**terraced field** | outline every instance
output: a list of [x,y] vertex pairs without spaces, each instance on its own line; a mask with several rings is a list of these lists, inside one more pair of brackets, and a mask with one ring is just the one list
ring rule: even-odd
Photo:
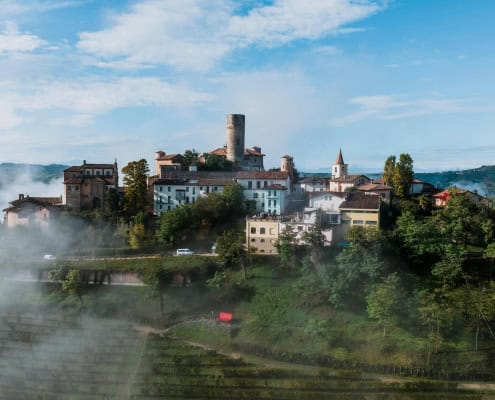
[[482,393],[456,390],[456,384],[435,382],[385,380],[344,371],[321,370],[310,372],[298,368],[282,369],[260,367],[242,360],[190,345],[170,337],[153,334],[144,335],[125,322],[83,318],[70,319],[53,316],[0,312],[0,399],[81,400],[126,399],[272,399],[384,399],[471,399],[494,398]]

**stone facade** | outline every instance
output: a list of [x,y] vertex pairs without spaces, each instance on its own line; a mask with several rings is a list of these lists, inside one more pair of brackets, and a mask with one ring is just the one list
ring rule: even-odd
[[105,194],[110,188],[118,189],[118,172],[117,161],[113,164],[88,164],[85,160],[82,166],[72,166],[64,171],[64,185],[65,203],[68,209],[75,211],[96,209],[103,207],[103,203]]

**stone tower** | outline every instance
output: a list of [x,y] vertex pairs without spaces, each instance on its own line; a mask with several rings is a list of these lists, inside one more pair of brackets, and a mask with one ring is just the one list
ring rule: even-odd
[[226,129],[227,141],[227,149],[226,156],[227,160],[231,161],[235,163],[242,163],[244,159],[245,143],[245,115],[239,114],[227,114],[227,125]]
[[339,153],[335,164],[333,165],[332,170],[332,179],[336,179],[344,177],[348,174],[348,164],[345,164],[343,158],[342,154],[341,149],[339,149]]
[[290,179],[290,190],[292,191],[293,186],[294,182],[294,166],[293,157],[289,155],[284,155],[286,156],[281,157],[281,172],[288,172]]

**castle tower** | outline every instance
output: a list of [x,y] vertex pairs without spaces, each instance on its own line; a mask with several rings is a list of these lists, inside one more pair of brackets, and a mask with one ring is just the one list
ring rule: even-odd
[[293,187],[294,181],[294,166],[293,157],[289,155],[284,155],[286,156],[281,157],[281,169],[280,167],[281,172],[288,172],[290,179],[290,190],[291,192]]
[[155,175],[161,176],[160,160],[164,157],[165,157],[166,153],[160,150],[155,152]]
[[335,164],[333,165],[332,170],[332,179],[336,179],[344,177],[348,174],[348,164],[345,164],[343,158],[341,149],[339,149],[339,153]]
[[245,115],[239,114],[227,114],[227,125],[226,129],[227,143],[227,153],[226,158],[230,161],[240,163],[242,163],[244,158],[245,144]]

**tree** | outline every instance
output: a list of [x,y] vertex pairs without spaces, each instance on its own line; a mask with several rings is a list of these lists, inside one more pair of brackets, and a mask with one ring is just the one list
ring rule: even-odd
[[389,156],[385,162],[383,179],[385,184],[392,187],[395,195],[400,198],[405,198],[409,196],[410,190],[414,175],[413,166],[413,159],[409,154],[405,153],[399,155],[399,161],[397,161],[395,156]]
[[322,232],[320,226],[314,225],[307,231],[303,232],[301,239],[307,245],[311,255],[311,260],[314,265],[317,265],[319,262],[321,257],[321,253],[324,247],[325,243],[325,237]]
[[120,210],[120,198],[118,193],[115,188],[111,188],[104,194],[103,213],[105,219],[113,223],[117,223]]
[[240,217],[240,216],[244,215],[246,208],[244,196],[244,190],[242,186],[237,183],[233,183],[225,186],[223,192],[221,193],[222,207],[225,211],[228,216]]
[[206,153],[202,156],[205,158],[205,163],[199,167],[203,170],[212,171],[233,171],[233,163],[229,160],[222,156],[215,154],[210,154]]
[[386,337],[386,330],[399,305],[399,301],[400,283],[398,273],[394,273],[387,276],[382,283],[375,286],[367,297],[367,311],[370,318],[375,319],[383,326],[383,336]]
[[413,166],[413,159],[409,154],[405,153],[406,154],[400,154],[399,158],[399,162],[396,163],[395,168],[393,179],[394,194],[400,198],[407,198],[410,194],[410,190],[414,175]]
[[156,233],[156,238],[159,243],[170,244],[175,243],[182,231],[192,223],[192,211],[190,206],[186,206],[184,205],[161,214],[158,225],[158,229]]
[[396,158],[395,156],[389,156],[386,161],[385,163],[383,176],[384,184],[390,186],[392,186],[395,172]]
[[184,152],[183,157],[183,166],[188,168],[190,166],[198,166],[199,162],[198,159],[199,155],[196,151],[195,149],[189,150],[189,149]]
[[76,295],[79,299],[81,307],[82,308],[84,307],[83,303],[82,294],[82,286],[80,276],[80,270],[69,270],[65,277],[62,281],[62,290],[72,295]]
[[293,229],[291,225],[287,225],[285,229],[279,234],[279,237],[274,246],[276,248],[280,258],[280,262],[282,267],[287,269],[291,269],[295,267],[296,261],[296,254],[295,250],[296,242],[296,234]]
[[232,230],[227,230],[217,238],[217,252],[221,261],[228,267],[233,267],[239,264],[243,270],[244,279],[246,279],[245,258],[244,233]]
[[151,289],[152,293],[158,296],[160,300],[160,310],[162,317],[164,314],[164,293],[166,288],[171,281],[172,277],[170,272],[165,270],[161,265],[155,265],[150,268],[145,268],[142,277],[145,284]]
[[140,211],[149,211],[150,207],[148,198],[147,181],[147,176],[149,172],[149,168],[146,159],[140,159],[142,160],[129,162],[122,170],[125,175],[123,180],[125,187],[123,206],[124,210],[128,217],[131,217],[135,215]]

